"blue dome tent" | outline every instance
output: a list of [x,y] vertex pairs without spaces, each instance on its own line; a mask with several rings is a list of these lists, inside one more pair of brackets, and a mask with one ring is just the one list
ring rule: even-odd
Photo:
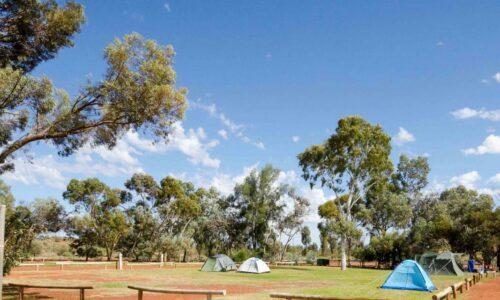
[[406,260],[399,264],[396,268],[388,277],[384,283],[380,288],[389,289],[412,290],[425,291],[431,291],[436,290],[435,286],[432,282],[429,276],[426,272],[416,261],[412,260]]

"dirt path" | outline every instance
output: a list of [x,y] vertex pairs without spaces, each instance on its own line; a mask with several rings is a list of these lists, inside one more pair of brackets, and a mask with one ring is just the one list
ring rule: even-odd
[[468,300],[491,299],[500,299],[500,278],[497,278],[493,280],[482,281],[478,283],[478,284],[474,286],[466,293],[464,298]]

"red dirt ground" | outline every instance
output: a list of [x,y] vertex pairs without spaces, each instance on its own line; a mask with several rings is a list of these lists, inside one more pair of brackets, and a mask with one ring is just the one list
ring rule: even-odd
[[[104,266],[92,266],[83,268],[80,266],[65,266],[64,271],[60,271],[59,267],[45,267],[38,272],[32,267],[16,267],[8,277],[12,282],[16,282],[16,279],[21,281],[29,279],[48,280],[53,282],[58,280],[69,281],[74,281],[78,276],[78,281],[83,284],[95,284],[95,282],[114,282],[118,278],[108,277],[103,277],[92,271],[95,270],[103,270]],[[36,289],[25,289],[25,299],[31,300],[40,299],[79,300],[79,294],[78,290],[62,290]],[[282,287],[282,285],[264,284],[258,286],[238,285],[230,285],[224,284],[223,286],[211,285],[205,285],[202,289],[209,289],[218,290],[225,289],[229,295],[252,293]],[[85,293],[86,299],[133,300],[137,299],[137,292],[130,290],[128,295],[119,294],[115,295],[110,294],[109,290],[98,289],[100,290],[87,290]],[[161,295],[150,293],[145,293],[144,298],[150,300],[191,300],[206,299],[206,296],[184,295]],[[141,277],[134,273],[126,274],[126,273],[119,277],[119,281],[128,281],[133,282],[150,280],[150,278]],[[199,289],[199,286],[193,286],[182,284],[182,286],[173,286],[174,288],[193,289]],[[159,267],[143,266],[134,266],[134,269],[150,269]],[[197,268],[200,266],[183,266],[183,268]],[[164,269],[173,268],[169,266]]]
[[474,286],[465,294],[464,298],[468,300],[475,300],[486,299],[491,300],[496,299],[500,299],[500,278],[497,278],[493,280],[484,280],[480,282]]

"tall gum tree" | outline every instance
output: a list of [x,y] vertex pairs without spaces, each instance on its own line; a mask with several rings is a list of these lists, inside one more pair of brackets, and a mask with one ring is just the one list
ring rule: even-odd
[[62,156],[70,155],[86,144],[94,146],[102,145],[113,148],[120,137],[129,130],[143,131],[154,136],[156,141],[168,139],[173,124],[183,118],[186,107],[186,89],[176,87],[176,73],[173,67],[175,52],[171,46],[161,46],[152,40],[147,40],[136,33],[117,39],[104,50],[107,67],[100,81],[85,83],[76,95],[71,96],[63,90],[55,87],[48,77],[37,78],[29,74],[40,62],[53,58],[61,47],[72,46],[71,38],[79,29],[84,20],[83,7],[72,2],[59,9],[55,1],[20,0],[0,2],[0,173],[13,170],[15,154],[33,142],[44,141],[56,146]]
[[[311,146],[298,155],[299,164],[302,169],[304,179],[310,183],[312,189],[315,184],[331,189],[335,195],[335,203],[338,208],[339,219],[351,227],[354,222],[352,211],[354,207],[364,200],[364,196],[372,187],[373,178],[387,176],[393,171],[393,165],[389,158],[391,150],[390,138],[379,125],[372,125],[359,116],[349,116],[339,120],[335,133],[323,143]],[[347,246],[347,233],[341,233],[341,264],[342,270],[346,270],[347,266],[346,250]]]

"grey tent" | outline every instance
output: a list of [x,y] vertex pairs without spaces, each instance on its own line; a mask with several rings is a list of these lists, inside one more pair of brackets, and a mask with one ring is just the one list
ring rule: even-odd
[[461,267],[460,268],[461,263],[459,260],[459,254],[447,251],[439,254],[437,253],[429,252],[425,253],[419,257],[419,263],[429,274],[434,275],[447,275],[464,276],[463,271]]
[[244,262],[241,265],[238,269],[237,272],[250,273],[258,274],[271,272],[268,266],[265,262],[258,258],[254,257],[248,259]]
[[218,272],[234,270],[236,269],[236,265],[231,258],[223,254],[219,254],[214,256],[207,258],[201,269],[201,271],[210,272]]

